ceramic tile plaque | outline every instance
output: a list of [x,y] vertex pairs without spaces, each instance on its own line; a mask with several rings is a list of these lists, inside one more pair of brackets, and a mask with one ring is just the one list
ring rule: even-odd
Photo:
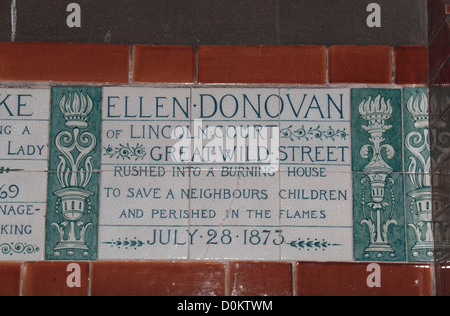
[[104,88],[102,112],[102,148],[99,259],[255,259],[278,260],[353,260],[351,149],[350,124],[350,89],[319,90],[239,89],[200,88],[193,89]]
[[183,88],[137,87],[53,87],[49,89],[0,89],[0,260],[239,260],[432,262],[434,258],[431,207],[431,162],[428,116],[428,92],[426,88],[354,89],[333,88],[317,89],[187,87]]
[[48,153],[50,93],[48,89],[0,89],[0,245],[0,261],[42,260],[45,246],[45,226]]

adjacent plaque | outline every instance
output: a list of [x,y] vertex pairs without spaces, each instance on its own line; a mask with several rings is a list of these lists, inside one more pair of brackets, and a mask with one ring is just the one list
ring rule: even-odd
[[48,154],[50,93],[48,89],[0,89],[0,260],[14,261],[31,260],[42,260],[45,246],[45,217],[46,213]]

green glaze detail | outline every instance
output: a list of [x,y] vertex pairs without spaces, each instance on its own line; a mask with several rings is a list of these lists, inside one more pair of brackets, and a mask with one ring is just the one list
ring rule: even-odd
[[40,248],[34,245],[30,245],[25,243],[16,243],[13,242],[9,243],[4,243],[0,244],[0,254],[6,255],[21,254],[31,254],[36,253],[40,251]]
[[46,260],[95,260],[97,255],[99,194],[101,143],[101,109],[102,89],[90,87],[53,87],[52,92],[52,98],[49,169],[48,188],[48,205],[46,221]]
[[332,247],[341,246],[343,245],[328,242],[325,238],[321,240],[317,239],[312,240],[308,238],[306,239],[299,238],[296,240],[292,241],[288,244],[292,247],[296,248],[301,251],[302,250],[311,251],[309,250],[320,251],[325,251],[329,248]]
[[143,160],[147,154],[145,149],[143,145],[139,144],[133,146],[129,144],[125,145],[119,143],[119,147],[114,148],[110,145],[104,148],[104,156],[108,156],[110,158],[115,158],[119,160],[133,160],[137,161],[139,160]]
[[431,167],[430,144],[429,121],[429,109],[428,92],[426,88],[405,88],[403,92],[404,140],[405,192],[406,217],[407,225],[407,238],[408,260],[421,262],[434,260],[433,249],[434,249],[432,215]]
[[298,140],[299,141],[309,141],[328,140],[330,139],[334,141],[337,139],[341,139],[346,140],[349,135],[345,128],[341,130],[342,129],[335,129],[330,126],[327,128],[321,128],[320,125],[314,128],[312,127],[305,127],[305,125],[296,128],[292,126],[292,125],[280,131],[281,138],[286,138],[292,141]]
[[405,244],[405,233],[404,222],[402,140],[402,113],[401,90],[395,89],[352,89],[352,156],[354,212],[354,254],[355,260],[366,261],[405,261],[406,257]]

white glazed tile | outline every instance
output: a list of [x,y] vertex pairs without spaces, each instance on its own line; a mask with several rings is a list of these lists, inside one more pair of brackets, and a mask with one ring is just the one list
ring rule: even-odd
[[[193,90],[192,124],[195,148],[215,148],[213,154],[219,152],[218,157],[208,156],[209,152],[204,153],[205,160],[193,160],[192,167],[200,174],[191,176],[191,210],[205,210],[209,216],[205,218],[191,217],[190,229],[197,239],[189,248],[189,259],[243,259],[278,260],[280,255],[280,245],[273,243],[279,228],[279,219],[277,215],[279,206],[278,193],[279,183],[278,162],[258,156],[258,148],[278,149],[279,103],[278,89],[240,89],[201,88]],[[254,152],[249,151],[254,144]],[[195,133],[196,129],[202,132]]]
[[[45,215],[46,203],[20,203],[20,204],[5,202],[0,202],[0,216],[1,220],[0,229],[0,261],[39,261],[44,259],[45,223]],[[3,212],[10,215],[5,216]]]
[[190,238],[189,231],[186,227],[172,227],[168,228],[162,227],[148,227],[142,226],[134,227],[132,235],[127,227],[117,227],[113,230],[100,226],[99,231],[101,238],[99,242],[99,260],[164,260],[187,259],[188,255],[188,246]]
[[39,120],[48,120],[50,115],[50,89],[30,89],[0,88],[0,104],[3,104],[0,108],[0,119]]
[[[0,89],[0,159],[4,168],[8,168],[8,164],[14,161],[22,161],[22,169],[29,170],[33,170],[32,165],[36,162],[42,162],[46,165],[48,157],[49,125],[50,101],[50,94],[49,89]],[[44,171],[48,168],[44,166],[40,171]]]
[[42,260],[44,255],[46,200],[47,194],[47,172],[22,172],[24,171],[5,174],[0,175],[1,182],[0,191],[0,261]]
[[247,89],[199,88],[193,90],[192,122],[193,154],[192,165],[203,169],[215,168],[220,169],[224,166],[270,166],[278,169],[279,119],[279,110],[280,102],[277,89],[261,89],[257,88]]
[[[187,244],[183,244],[180,240],[183,235],[187,236],[189,221],[189,199],[183,196],[183,192],[189,191],[189,176],[183,177],[176,176],[171,172],[159,173],[157,177],[153,177],[148,173],[138,173],[126,176],[122,173],[103,171],[101,175],[101,185],[99,258],[104,259],[126,259],[130,257],[145,259],[179,259],[187,257]],[[134,240],[141,244],[138,251],[121,246],[119,242]]]
[[[102,129],[102,170],[114,170],[114,165],[179,165],[180,161],[176,160],[176,148],[184,146],[180,142],[180,138],[189,136],[190,116],[190,89],[148,88],[125,88],[116,87],[103,89],[103,99],[102,114],[103,118]],[[182,165],[188,165],[185,161]]]
[[281,172],[280,201],[280,215],[281,225],[289,225],[291,224],[321,226],[327,227],[332,226],[352,226],[352,208],[353,202],[352,181],[352,177],[351,173],[337,172],[320,173],[322,176],[308,178],[302,177],[292,177],[286,172]]
[[353,194],[352,187],[351,156],[350,90],[346,89],[281,89],[280,94],[284,107],[280,120],[280,169],[282,170],[280,178],[280,226],[284,239],[281,254],[282,260],[317,261],[351,261],[353,256],[352,213]]
[[353,260],[353,231],[351,227],[341,228],[324,228],[319,230],[315,227],[283,227],[282,232],[284,243],[281,250],[281,260],[310,261],[324,261],[349,262]]
[[282,258],[288,260],[315,260],[319,261],[334,260],[340,260],[347,261],[351,260],[353,253],[353,239],[352,235],[353,209],[352,175],[346,172],[326,172],[322,173],[320,171],[311,173],[316,177],[305,177],[291,176],[286,172],[282,172],[280,190],[280,226],[286,239],[282,249]]
[[234,121],[238,123],[244,121],[254,121],[267,122],[279,120],[279,109],[280,105],[279,94],[279,90],[271,88],[248,88],[244,89],[240,88],[192,88],[192,120],[199,119],[218,122],[219,123]]
[[180,140],[174,137],[177,132],[184,133],[189,131],[190,117],[190,89],[144,88],[127,88],[114,87],[103,89],[102,128],[102,163],[99,241],[99,259],[182,259],[187,257],[188,245],[180,240],[185,237],[189,239],[188,230],[189,218],[185,215],[189,208],[189,200],[181,196],[183,190],[189,189],[189,162],[181,163],[173,160],[172,152]]
[[282,89],[280,93],[284,109],[280,117],[280,166],[283,171],[293,166],[322,166],[334,171],[351,170],[351,156],[350,91],[346,89]]
[[[279,173],[275,172],[268,176],[264,176],[258,169],[250,164],[233,168],[241,168],[240,171],[223,166],[212,169],[203,169],[200,176],[191,176],[191,193],[190,208],[194,210],[205,211],[207,217],[191,216],[190,223],[190,232],[197,232],[197,242],[190,246],[189,253],[189,259],[258,259],[275,260],[279,259],[279,245],[267,241],[273,239],[279,228],[278,210],[279,206],[278,192],[279,186]],[[253,236],[260,233],[262,237]]]

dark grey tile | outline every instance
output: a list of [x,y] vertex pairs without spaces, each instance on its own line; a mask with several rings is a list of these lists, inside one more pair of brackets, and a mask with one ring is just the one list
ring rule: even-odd
[[17,41],[118,43],[123,44],[215,45],[326,44],[348,44],[421,45],[426,43],[427,30],[426,25],[426,3],[422,0],[377,0],[382,8],[382,28],[368,28],[366,24],[367,13],[366,8],[372,0],[175,0],[135,0],[131,1],[115,0],[76,0],[81,7],[81,28],[68,28],[65,21],[69,14],[66,9],[71,0],[50,1],[46,0],[16,0],[18,9]]
[[81,8],[82,16],[81,28],[69,28],[66,24],[66,7],[72,0],[65,0],[50,4],[48,0],[18,0],[20,15],[18,41],[58,41],[133,44],[162,44],[185,45],[212,44],[245,44],[276,43],[275,13],[276,11],[275,0],[244,1],[240,0],[143,0],[128,1],[116,0],[101,0],[97,1],[81,0],[77,1]]
[[[284,44],[296,44],[300,43],[311,44],[346,45],[350,44],[361,45],[426,45],[427,39],[427,8],[426,1],[420,0],[380,0],[376,1],[368,0],[317,0],[313,1],[305,0],[279,0],[280,8],[279,19],[280,41]],[[369,28],[366,22],[370,12],[367,12],[367,6],[375,1],[381,8],[381,28]]]
[[19,0],[18,7],[20,18],[18,25],[18,33],[17,37],[19,41],[78,42],[131,44],[179,44],[183,42],[192,42],[194,20],[192,19],[194,12],[194,0],[166,0],[162,1],[152,0],[148,1],[142,0],[125,1],[119,0],[101,0],[97,1],[83,0],[75,1],[81,6],[81,28],[69,28],[66,24],[67,15],[71,14],[66,12],[67,5],[74,1],[68,0],[53,1],[43,0]]
[[277,22],[278,0],[196,0],[196,33],[198,43],[202,45],[246,45],[279,44]]
[[10,41],[11,39],[11,0],[0,0],[0,40],[1,42]]

